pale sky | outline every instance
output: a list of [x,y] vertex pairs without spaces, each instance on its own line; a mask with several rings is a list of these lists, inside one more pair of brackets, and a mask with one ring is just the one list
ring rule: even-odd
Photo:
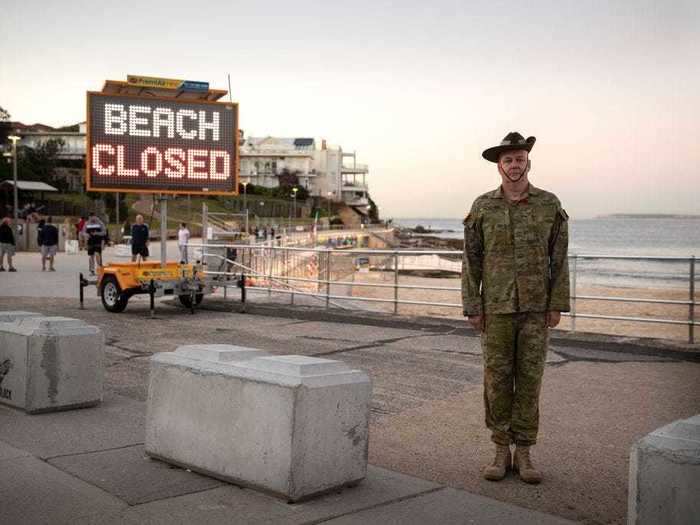
[[227,89],[226,73],[231,73],[233,98],[240,103],[241,126],[249,136],[319,136],[358,154],[358,162],[370,164],[369,189],[384,216],[462,218],[476,196],[500,184],[495,166],[481,158],[481,150],[498,143],[509,130],[537,136],[530,177],[533,184],[557,193],[571,217],[584,218],[609,213],[700,213],[700,4],[697,0],[647,1],[467,1],[395,2],[358,0],[353,2],[281,1],[121,2],[4,0],[0,6],[0,105],[10,111],[13,120],[61,126],[85,120],[85,90],[99,90],[105,79],[125,80],[127,73],[209,81],[212,87]]

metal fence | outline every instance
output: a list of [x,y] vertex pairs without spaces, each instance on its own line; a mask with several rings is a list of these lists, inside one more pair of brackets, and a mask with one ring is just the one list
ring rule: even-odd
[[[402,297],[400,292],[421,290],[453,293],[459,296],[460,287],[400,283],[399,276],[402,271],[445,272],[460,275],[462,251],[444,250],[405,250],[310,248],[282,246],[231,244],[193,244],[207,263],[207,274],[242,273],[252,280],[249,290],[288,295],[293,304],[295,295],[312,297],[329,307],[349,308],[350,303],[371,303],[387,305],[394,314],[399,313],[399,305],[416,305],[426,307],[441,307],[461,311],[462,302],[424,301]],[[695,319],[695,307],[699,305],[695,297],[696,257],[619,256],[570,254],[571,312],[562,314],[570,318],[571,331],[576,331],[576,319],[590,319],[688,326],[688,342],[695,343],[694,327],[700,325]],[[617,260],[687,264],[688,300],[616,296],[578,295],[577,290],[581,261],[594,259],[612,261]],[[577,301],[583,300],[682,306],[687,307],[687,320],[676,319],[595,314],[577,311]],[[364,282],[354,280],[358,272],[371,270],[382,272],[384,282]],[[354,287],[382,289],[389,297],[375,297],[352,295]]]

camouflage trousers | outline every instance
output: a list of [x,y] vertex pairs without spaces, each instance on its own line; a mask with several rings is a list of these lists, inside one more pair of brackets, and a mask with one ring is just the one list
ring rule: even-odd
[[481,338],[484,361],[484,394],[486,427],[492,431],[492,441],[501,445],[513,444],[529,446],[536,444],[539,421],[539,397],[547,350],[549,330],[546,325],[546,314],[542,312],[529,312],[510,314],[494,314],[486,315],[485,328]]

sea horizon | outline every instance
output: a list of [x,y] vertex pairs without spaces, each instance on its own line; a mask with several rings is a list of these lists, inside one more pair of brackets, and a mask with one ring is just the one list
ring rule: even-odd
[[[642,260],[580,259],[577,263],[577,279],[584,283],[626,287],[657,286],[661,283],[675,288],[688,287],[690,266],[688,258],[700,256],[700,231],[696,218],[666,216],[656,217],[607,216],[593,219],[571,219],[569,230],[569,254],[585,255],[643,257],[674,257],[686,259],[676,261]],[[407,228],[414,228],[419,225],[432,230],[435,237],[447,239],[463,239],[462,219],[409,218],[393,220],[395,225]],[[696,280],[700,278],[700,268],[695,267]]]

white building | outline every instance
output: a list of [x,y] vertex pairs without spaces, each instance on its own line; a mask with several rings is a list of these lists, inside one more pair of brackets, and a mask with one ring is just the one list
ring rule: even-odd
[[317,197],[330,198],[334,201],[342,201],[351,206],[367,206],[368,202],[366,176],[368,172],[367,165],[357,164],[355,154],[344,153],[340,147],[328,146],[323,139],[319,145],[313,138],[249,137],[242,141],[240,150],[241,158],[240,181],[271,188],[280,186],[280,176],[287,172],[295,174],[299,180],[299,184],[308,190],[311,196]]
[[341,193],[342,199],[348,206],[366,206],[369,204],[368,197],[368,186],[366,180],[368,173],[368,166],[365,164],[358,164],[356,161],[356,153],[342,153],[342,161],[340,169],[341,175]]
[[240,163],[240,182],[248,182],[255,185],[271,188],[280,186],[279,176],[286,171],[298,175],[299,184],[311,191],[311,180],[317,177],[314,164],[315,143],[314,139],[302,138],[280,138],[272,137],[258,138],[253,137],[245,139],[241,144],[240,149],[241,158]]
[[56,156],[59,166],[54,169],[54,180],[63,180],[66,184],[69,191],[81,192],[83,188],[84,169],[86,146],[86,121],[70,127],[78,131],[57,130],[47,126],[39,124],[27,126],[17,122],[13,132],[21,137],[18,145],[36,149],[51,140],[60,140],[63,144]]
[[78,124],[78,131],[49,131],[17,130],[21,135],[20,145],[29,147],[35,149],[52,139],[57,140],[61,140],[64,144],[57,156],[58,159],[74,160],[84,160],[86,148],[86,123],[84,122]]

